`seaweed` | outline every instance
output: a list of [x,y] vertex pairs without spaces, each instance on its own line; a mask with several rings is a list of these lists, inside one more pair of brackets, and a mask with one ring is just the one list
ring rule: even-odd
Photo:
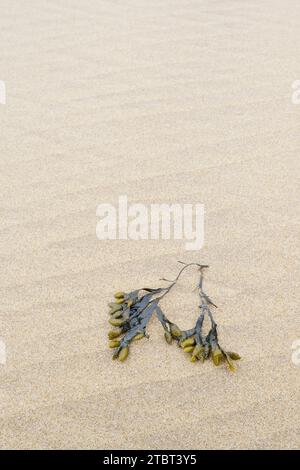
[[[128,293],[122,292],[115,293],[115,302],[109,303],[110,311],[110,325],[117,327],[108,333],[110,347],[115,349],[113,359],[118,359],[122,362],[126,359],[132,342],[149,336],[147,332],[147,326],[154,312],[163,327],[165,340],[170,345],[174,340],[184,352],[189,354],[191,362],[203,362],[210,359],[216,367],[224,363],[232,373],[237,369],[233,362],[240,359],[239,354],[229,351],[225,351],[220,345],[218,338],[217,325],[214,319],[213,309],[218,307],[203,289],[204,277],[204,270],[209,266],[196,263],[184,263],[180,261],[183,265],[175,279],[171,281],[164,278],[162,280],[170,283],[168,287],[154,289],[150,288],[142,288]],[[200,277],[197,287],[200,302],[198,307],[199,315],[194,327],[188,330],[181,330],[176,324],[169,320],[159,305],[160,301],[167,295],[176,284],[185,269],[191,266],[197,267],[200,273]],[[208,333],[204,333],[204,321],[207,317],[211,326]]]

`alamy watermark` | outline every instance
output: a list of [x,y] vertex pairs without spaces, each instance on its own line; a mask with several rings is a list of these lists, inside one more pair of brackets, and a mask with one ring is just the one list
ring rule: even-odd
[[297,366],[299,366],[300,364],[300,339],[296,339],[298,340],[294,340],[292,344],[292,351],[293,349],[292,356],[292,363]]
[[147,205],[140,203],[128,204],[128,199],[126,195],[119,196],[118,206],[108,203],[103,203],[98,205],[96,214],[100,219],[97,224],[96,229],[97,238],[100,240],[166,240],[172,239],[177,240],[185,240],[185,249],[189,251],[198,250],[202,248],[204,241],[204,204],[151,204]]
[[292,84],[292,89],[294,90],[292,94],[292,103],[295,104],[300,104],[300,80],[295,80]]
[[0,338],[0,365],[2,365],[6,364],[6,345],[3,339]]
[[4,81],[0,80],[0,104],[4,104],[5,106],[6,102],[6,86]]

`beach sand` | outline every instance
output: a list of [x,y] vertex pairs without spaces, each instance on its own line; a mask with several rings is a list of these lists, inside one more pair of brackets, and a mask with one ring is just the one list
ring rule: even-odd
[[[1,0],[0,35],[0,79],[6,83],[6,105],[0,105],[0,338],[6,349],[6,364],[0,364],[0,448],[42,448],[53,449],[82,448],[123,449],[298,448],[300,439],[300,366],[292,363],[292,343],[300,338],[299,301],[299,189],[300,105],[292,104],[292,83],[300,77],[300,3],[296,0],[213,0],[114,0],[27,0]],[[115,290],[161,285],[160,277],[174,278],[178,270],[177,260],[207,262],[206,290],[219,307],[216,313],[222,346],[240,353],[243,358],[235,375],[209,364],[191,364],[178,347],[165,344],[161,327],[154,318],[150,325],[150,339],[134,345],[126,364],[112,362],[107,345],[107,304]],[[205,205],[205,243],[200,252],[186,251],[183,240],[147,241],[101,241],[96,238],[96,207],[103,202],[117,204],[119,194],[127,195],[130,202],[151,203],[201,203]],[[192,290],[198,276],[191,269],[164,304],[166,314],[184,328],[190,328],[197,316],[197,299]]]

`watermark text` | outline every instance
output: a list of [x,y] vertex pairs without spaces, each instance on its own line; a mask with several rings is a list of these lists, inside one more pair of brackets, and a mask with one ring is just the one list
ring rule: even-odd
[[292,346],[292,351],[293,349],[292,356],[292,363],[297,366],[299,366],[300,364],[300,339],[296,339],[298,340],[293,341]]
[[5,105],[6,103],[6,86],[4,81],[0,80],[0,104],[1,104]]
[[6,363],[6,345],[3,339],[0,338],[0,365],[5,365]]
[[100,218],[95,229],[98,240],[168,240],[172,239],[177,240],[185,240],[185,249],[189,251],[198,250],[202,248],[204,241],[204,204],[153,204],[147,205],[139,203],[128,204],[128,199],[126,195],[120,195],[117,206],[109,203],[98,204],[96,215]]
[[292,84],[292,89],[294,90],[292,94],[292,103],[298,105],[300,104],[300,80],[295,80]]

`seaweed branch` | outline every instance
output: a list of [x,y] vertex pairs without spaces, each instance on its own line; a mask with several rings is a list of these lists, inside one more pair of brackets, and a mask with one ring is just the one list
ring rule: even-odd
[[[109,347],[114,348],[113,359],[125,360],[129,353],[130,343],[148,336],[147,331],[147,326],[154,312],[162,325],[166,341],[170,344],[175,340],[185,353],[189,353],[191,362],[204,361],[211,358],[214,365],[218,366],[222,363],[226,363],[230,371],[235,372],[235,366],[232,361],[239,360],[240,356],[236,353],[224,350],[219,344],[217,328],[212,309],[217,307],[204,290],[203,286],[204,280],[204,270],[209,266],[196,263],[184,263],[179,261],[183,266],[174,280],[160,279],[170,283],[169,287],[155,289],[147,288],[138,289],[129,293],[119,292],[115,293],[115,301],[109,304],[110,308],[110,324],[117,327],[109,332],[108,336],[110,340]],[[200,277],[197,287],[200,302],[199,307],[199,315],[195,325],[192,329],[183,331],[174,323],[169,320],[158,304],[171,290],[176,284],[185,270],[192,266],[197,267],[200,273]],[[210,321],[210,328],[207,334],[204,333],[203,328],[205,317]]]

